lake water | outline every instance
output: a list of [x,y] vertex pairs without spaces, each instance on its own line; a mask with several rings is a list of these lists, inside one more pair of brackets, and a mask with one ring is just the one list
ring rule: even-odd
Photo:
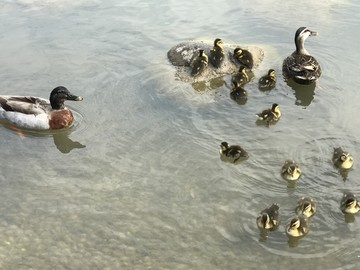
[[[343,1],[259,1],[143,1],[5,0],[0,3],[0,95],[33,95],[47,98],[54,86],[63,85],[84,98],[82,102],[66,103],[74,112],[76,120],[72,129],[56,132],[18,132],[5,123],[0,126],[0,269],[300,269],[360,269],[360,215],[349,221],[339,210],[339,203],[344,191],[349,190],[360,196],[358,173],[360,169],[360,119],[357,115],[360,96],[358,81],[360,2],[355,0]],[[195,39],[212,39],[217,38],[246,45],[254,44],[264,49],[265,59],[255,71],[255,79],[246,86],[250,97],[245,105],[239,105],[229,98],[229,89],[221,82],[218,87],[210,86],[203,92],[196,92],[191,85],[174,79],[175,70],[167,60],[167,51],[179,42]],[[306,48],[321,64],[323,73],[314,89],[286,85],[281,74],[281,61],[294,50],[294,33],[299,26],[307,26],[320,34],[307,40]],[[303,195],[313,196],[318,205],[318,211],[311,221],[309,234],[295,242],[289,241],[284,231],[286,221],[293,216],[296,202]],[[274,202],[279,203],[281,219],[279,229],[264,239],[260,236],[255,220],[259,212]],[[242,145],[249,152],[250,158],[236,165],[221,161],[218,152],[221,141]],[[332,149],[339,146],[351,152],[356,162],[345,180],[331,164]],[[275,102],[279,103],[283,114],[279,122],[269,128],[255,125],[256,113]],[[296,159],[304,174],[292,188],[280,177],[281,165],[288,158]],[[277,87],[270,92],[259,92],[256,80],[270,68],[274,68],[278,75]],[[222,80],[231,81],[229,75]]]

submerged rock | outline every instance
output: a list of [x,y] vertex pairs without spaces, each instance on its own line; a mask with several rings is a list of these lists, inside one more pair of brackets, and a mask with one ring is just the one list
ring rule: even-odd
[[208,56],[213,46],[213,40],[205,40],[203,41],[193,41],[183,42],[171,48],[167,54],[170,63],[176,67],[176,72],[175,77],[182,81],[194,83],[194,82],[207,81],[211,80],[211,79],[235,73],[239,70],[240,65],[233,56],[233,52],[236,47],[240,47],[247,50],[252,54],[254,63],[253,69],[257,68],[263,59],[265,54],[261,48],[254,46],[244,46],[237,44],[230,44],[224,43],[223,46],[225,58],[222,64],[219,68],[214,68],[210,63],[203,73],[196,77],[191,76],[191,65],[194,59],[198,54],[199,49],[203,49]]

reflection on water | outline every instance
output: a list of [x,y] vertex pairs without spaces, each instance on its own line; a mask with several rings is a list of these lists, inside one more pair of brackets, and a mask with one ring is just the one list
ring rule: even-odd
[[69,130],[65,130],[67,131],[56,133],[55,133],[51,136],[53,136],[54,143],[59,151],[66,154],[67,153],[68,153],[74,149],[79,149],[87,147],[79,142],[75,141],[74,141],[69,138],[69,136],[71,133],[71,131]]
[[288,79],[286,84],[294,90],[295,102],[296,105],[303,106],[305,107],[310,105],[314,98],[315,94],[316,83],[311,84],[309,85],[305,85],[299,84],[295,82],[291,79]]

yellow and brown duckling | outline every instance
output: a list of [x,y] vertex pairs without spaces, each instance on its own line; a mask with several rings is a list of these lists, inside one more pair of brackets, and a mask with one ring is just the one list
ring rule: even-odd
[[239,84],[240,83],[235,81],[234,83],[233,81],[232,88],[230,93],[230,97],[237,102],[241,104],[245,104],[247,100],[247,91]]
[[258,117],[260,121],[262,121],[266,122],[268,126],[272,123],[273,123],[277,122],[280,118],[281,116],[281,112],[277,103],[274,103],[270,109],[266,109],[264,110],[260,113],[256,114]]
[[249,69],[252,69],[253,67],[253,57],[251,53],[247,50],[238,47],[234,49],[233,56],[239,63]]
[[215,68],[219,68],[221,65],[224,59],[224,51],[222,45],[223,44],[221,39],[217,38],[214,42],[214,46],[210,51],[210,61]]
[[346,170],[351,168],[353,165],[354,160],[350,153],[349,153],[345,151],[340,147],[336,148],[334,148],[334,151],[332,159],[333,162],[336,167],[342,170]]
[[316,212],[316,204],[314,200],[312,198],[308,197],[302,197],[297,203],[297,205],[295,209],[295,212],[299,215],[303,215],[308,218],[312,217]]
[[266,75],[262,76],[259,80],[258,85],[259,85],[259,89],[264,91],[266,90],[270,90],[274,88],[276,84],[276,74],[274,69],[270,69]]
[[294,81],[301,84],[310,84],[314,82],[319,78],[321,74],[321,70],[320,65],[316,59],[308,53],[304,46],[305,40],[310,36],[316,36],[319,34],[316,32],[311,30],[306,27],[300,27],[295,34],[295,40],[296,50],[289,56],[283,61],[283,65],[282,67],[283,73],[286,78],[290,78]]
[[205,70],[208,65],[208,58],[204,50],[200,49],[199,51],[199,55],[197,56],[193,62],[192,67],[191,75],[194,76],[194,77],[199,75]]
[[299,165],[293,160],[286,160],[282,168],[281,173],[282,177],[287,180],[290,181],[294,181],[298,180],[301,175],[301,171]]
[[360,203],[357,199],[357,198],[353,193],[349,192],[345,192],[343,196],[340,204],[340,208],[343,213],[348,214],[354,214],[360,211]]
[[231,159],[232,162],[235,163],[241,158],[246,159],[249,157],[248,153],[239,145],[230,145],[226,142],[222,142],[220,145],[220,149],[219,152],[221,156],[221,157],[225,157],[229,159]]
[[244,85],[250,81],[250,80],[245,67],[244,66],[240,66],[239,71],[235,74],[233,75],[231,79],[231,83],[234,84],[235,82],[239,84],[240,85]]
[[295,238],[300,237],[306,235],[309,231],[309,223],[307,218],[303,215],[297,215],[297,216],[291,219],[286,226],[285,230],[287,235]]
[[261,230],[270,230],[270,231],[274,230],[278,227],[279,223],[279,205],[275,203],[269,207],[261,211],[256,220],[258,228]]

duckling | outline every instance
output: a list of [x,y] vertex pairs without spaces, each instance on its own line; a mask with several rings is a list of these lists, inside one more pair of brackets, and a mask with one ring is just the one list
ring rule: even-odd
[[279,223],[279,205],[275,203],[269,207],[261,211],[256,220],[258,228],[261,230],[274,230],[278,227]]
[[301,175],[301,171],[297,163],[293,160],[286,160],[282,168],[281,173],[282,177],[285,179],[290,181],[294,181],[298,180]]
[[260,113],[256,114],[258,116],[259,120],[264,121],[266,122],[269,127],[270,123],[274,123],[278,121],[280,119],[281,115],[280,109],[278,104],[274,103],[271,109],[267,109],[265,110]]
[[232,85],[232,89],[230,93],[230,97],[234,100],[240,103],[245,103],[247,100],[247,92],[242,86],[239,82],[235,81]]
[[340,169],[350,169],[353,165],[353,158],[350,153],[349,153],[345,151],[340,147],[336,148],[334,148],[334,151],[333,155],[332,160],[335,166]]
[[242,65],[243,65],[249,69],[252,69],[253,67],[253,58],[251,53],[247,50],[245,50],[239,47],[238,47],[234,49],[233,55],[236,60]]
[[302,197],[297,203],[297,205],[295,209],[295,212],[299,215],[303,215],[308,218],[312,217],[316,212],[316,206],[315,202],[312,198],[308,197]]
[[208,65],[208,58],[204,51],[205,50],[200,49],[199,51],[199,55],[197,56],[193,62],[193,65],[191,73],[192,76],[197,76],[201,74],[205,69]]
[[296,50],[289,56],[284,60],[282,68],[284,76],[292,79],[296,82],[302,84],[310,84],[316,81],[320,77],[321,73],[321,69],[320,65],[316,59],[308,53],[304,46],[305,40],[310,36],[316,36],[319,34],[316,32],[311,30],[306,27],[300,27],[295,34],[295,40]]
[[233,159],[233,163],[235,163],[241,158],[248,158],[249,156],[248,154],[241,146],[237,145],[230,145],[226,142],[222,142],[220,146],[220,151],[219,151],[221,156],[225,156],[225,157]]
[[360,209],[360,202],[359,202],[354,194],[350,192],[345,192],[342,198],[340,207],[342,212],[348,214],[353,214],[357,213]]
[[218,38],[214,40],[214,45],[213,49],[210,50],[210,61],[215,68],[219,68],[224,59],[224,51],[222,45],[222,40]]
[[248,75],[244,66],[240,66],[238,73],[234,74],[231,79],[231,83],[234,84],[236,81],[239,85],[243,85],[249,82],[250,80]]
[[295,237],[300,237],[306,235],[309,231],[308,223],[308,219],[304,216],[302,215],[298,215],[290,220],[290,221],[286,226],[286,233],[288,236]]
[[270,90],[274,88],[276,83],[276,74],[274,69],[269,69],[268,73],[260,78],[258,83],[259,85],[259,89],[262,90]]

